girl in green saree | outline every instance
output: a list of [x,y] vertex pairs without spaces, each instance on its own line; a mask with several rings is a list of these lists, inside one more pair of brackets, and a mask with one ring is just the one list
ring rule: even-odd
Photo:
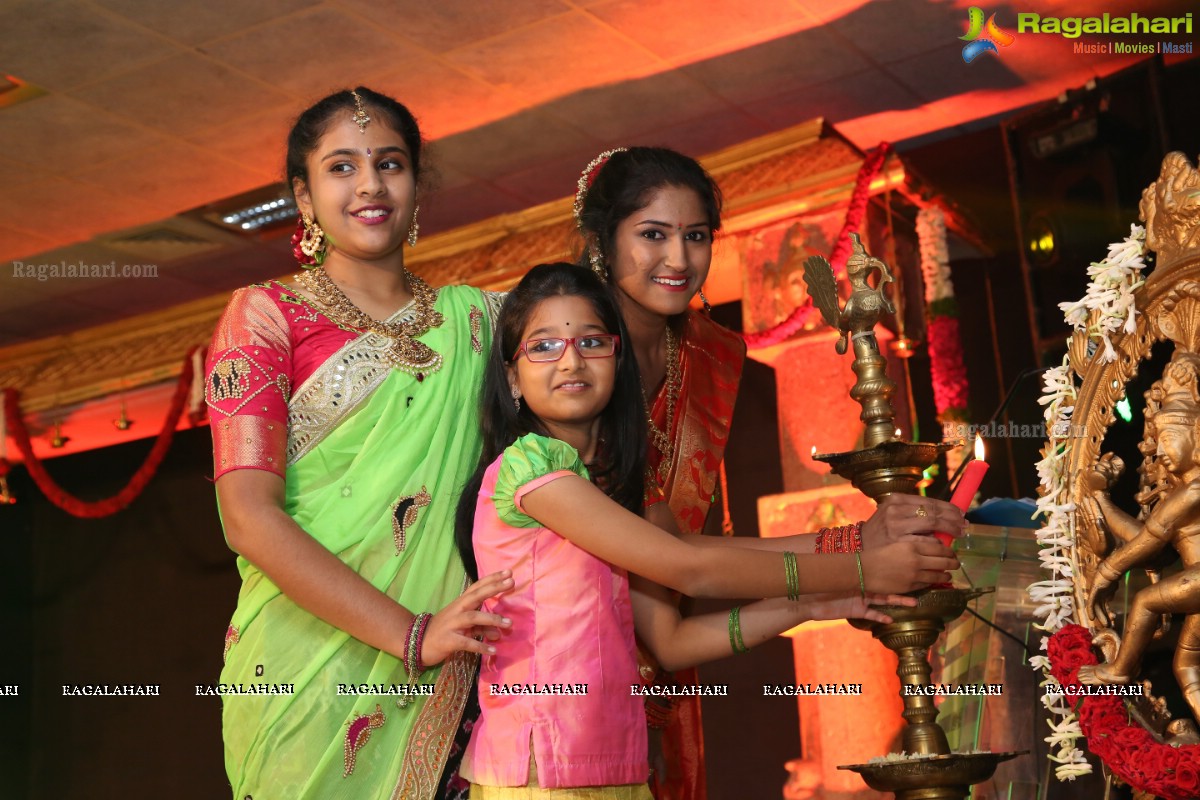
[[361,87],[329,96],[302,114],[288,139],[288,177],[303,216],[293,244],[306,270],[290,284],[272,282],[236,291],[216,330],[208,361],[207,397],[212,424],[218,499],[227,542],[237,553],[243,584],[225,641],[223,722],[226,766],[235,799],[402,798],[412,800],[454,796],[453,741],[471,691],[477,657],[509,622],[478,610],[480,602],[511,587],[509,575],[498,572],[470,586],[453,541],[454,504],[481,453],[475,407],[490,341],[495,298],[469,286],[433,290],[404,268],[404,242],[415,244],[421,137],[414,118],[400,103]]

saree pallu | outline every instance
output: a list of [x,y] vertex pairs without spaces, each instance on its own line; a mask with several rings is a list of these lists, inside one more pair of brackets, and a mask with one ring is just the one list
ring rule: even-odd
[[[691,310],[686,316],[680,351],[682,378],[673,428],[670,432],[674,455],[663,483],[657,487],[670,507],[681,533],[700,534],[715,496],[719,469],[723,458],[745,356],[745,345],[739,336]],[[667,774],[652,773],[650,785],[657,800],[704,800],[707,796],[700,697],[677,698],[661,737]],[[639,646],[639,664],[643,675],[654,675],[656,683],[696,684],[697,673],[694,668],[668,675],[663,673],[644,646]],[[667,424],[666,392],[661,390],[651,405],[651,417],[660,429]],[[663,456],[653,445],[648,450],[648,472],[656,476]]]
[[[423,372],[392,367],[384,355],[388,341],[370,333],[351,339],[296,388],[289,399],[285,509],[298,525],[366,580],[409,610],[436,612],[461,593],[467,580],[453,540],[454,512],[459,493],[477,463],[480,449],[476,409],[491,330],[484,314],[492,299],[469,287],[441,288],[436,305],[446,320],[419,338],[443,357],[441,367]],[[472,683],[476,657],[461,652],[421,676],[421,684],[435,684],[432,695],[409,697],[383,693],[410,680],[398,658],[370,647],[298,607],[249,561],[237,558],[243,583],[231,624],[222,684],[291,686],[291,694],[226,695],[223,710],[226,767],[236,800],[362,798],[433,799]]]

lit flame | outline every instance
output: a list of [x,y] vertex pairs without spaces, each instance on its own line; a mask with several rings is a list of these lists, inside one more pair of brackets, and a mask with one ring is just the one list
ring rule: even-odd
[[974,445],[974,458],[980,461],[985,461],[985,449],[981,437],[977,434]]
[[811,447],[810,457],[815,457],[817,450],[816,446],[815,445]]
[[902,434],[901,429],[897,427],[895,430],[895,438],[900,439]]

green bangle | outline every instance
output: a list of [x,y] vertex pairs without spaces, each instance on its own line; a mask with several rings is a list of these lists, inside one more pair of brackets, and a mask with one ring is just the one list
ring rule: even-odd
[[796,553],[789,551],[784,551],[783,555],[784,557],[785,573],[787,584],[787,599],[793,601],[798,601],[800,596],[800,590],[798,574],[798,567]]
[[856,551],[854,554],[856,561],[861,597],[865,601],[866,597],[865,581],[861,558],[861,553]]
[[728,624],[729,636],[731,648],[734,654],[743,654],[749,652],[749,648],[745,647],[740,627],[740,606],[734,606],[729,613]]

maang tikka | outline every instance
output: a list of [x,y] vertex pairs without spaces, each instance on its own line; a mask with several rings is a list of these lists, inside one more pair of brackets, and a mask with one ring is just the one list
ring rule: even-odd
[[365,134],[365,129],[371,118],[366,111],[364,102],[355,89],[351,93],[355,102],[355,111],[351,121],[360,128],[360,133]]

